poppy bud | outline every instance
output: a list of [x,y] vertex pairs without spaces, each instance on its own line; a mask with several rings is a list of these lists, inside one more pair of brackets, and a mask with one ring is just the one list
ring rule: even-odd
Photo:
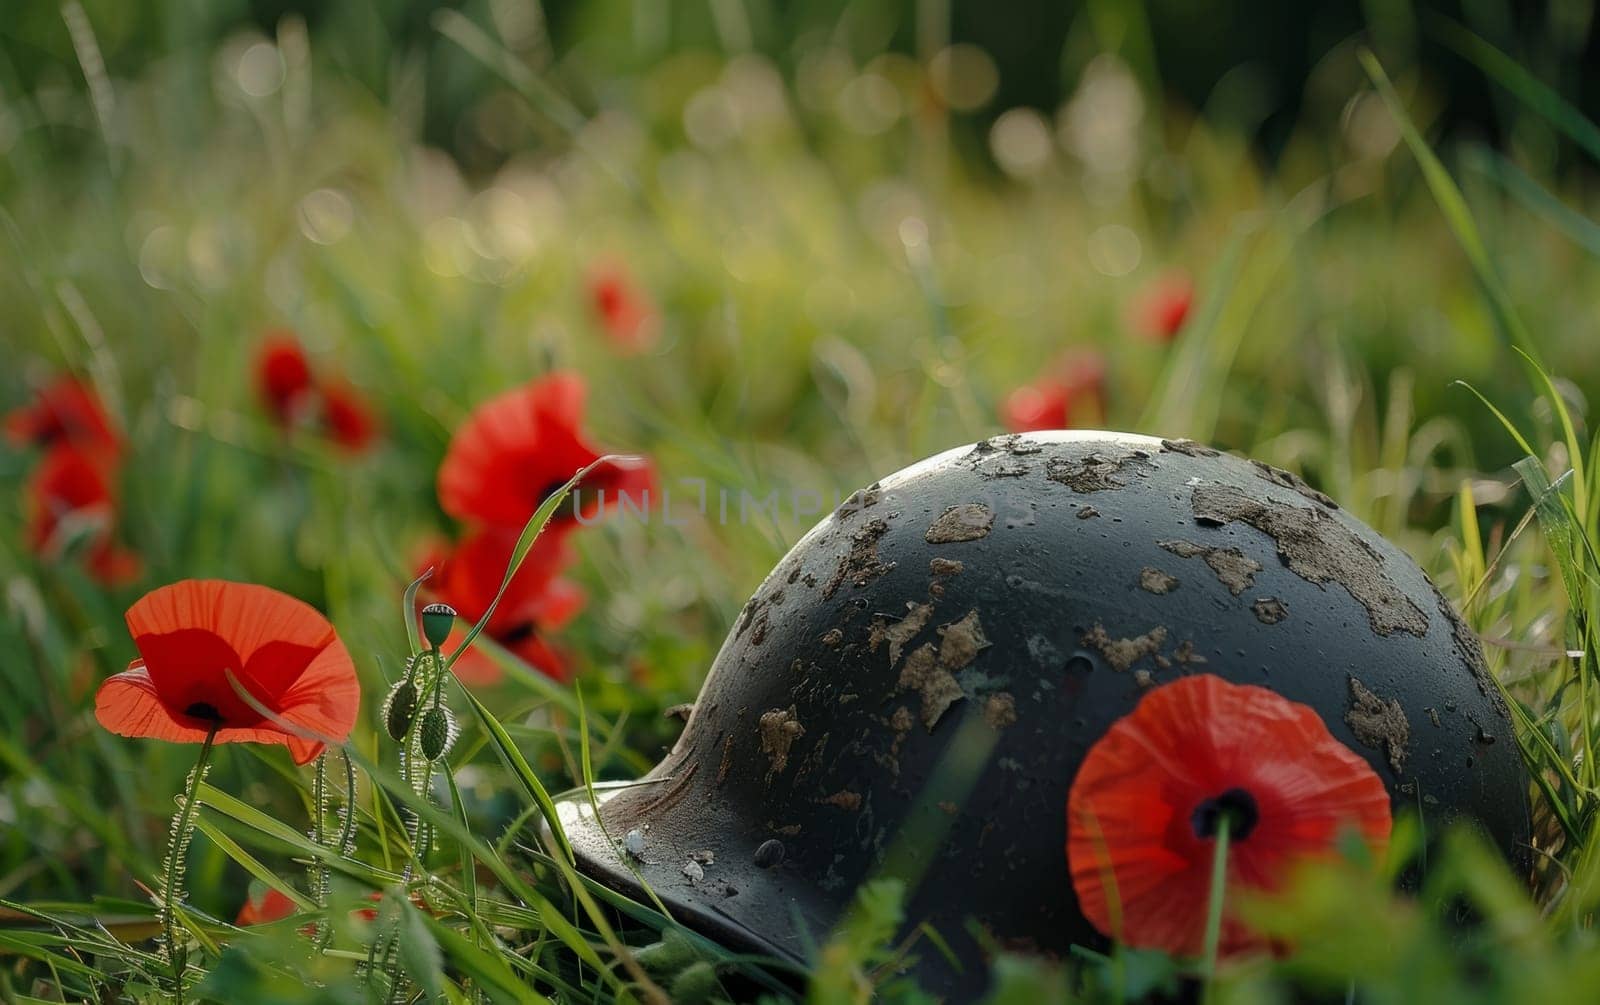
[[673,980],[670,987],[671,999],[684,1005],[711,1001],[718,988],[718,982],[715,968],[709,961],[698,961],[681,971]]
[[422,626],[424,635],[431,647],[438,649],[448,637],[457,614],[454,608],[442,603],[432,603],[425,606],[421,612]]
[[409,732],[415,717],[418,701],[418,690],[412,678],[408,675],[396,684],[389,693],[384,704],[383,712],[386,729],[391,738],[397,742],[402,741]]
[[419,748],[422,755],[427,761],[435,761],[445,755],[453,745],[457,734],[457,727],[447,707],[440,705],[433,705],[423,713],[419,723]]

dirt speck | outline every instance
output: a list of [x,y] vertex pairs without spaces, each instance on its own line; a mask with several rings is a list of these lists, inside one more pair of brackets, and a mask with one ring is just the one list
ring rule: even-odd
[[932,613],[932,604],[908,604],[908,613],[898,621],[890,624],[881,617],[875,618],[869,632],[869,648],[875,652],[883,642],[888,642],[889,667],[893,667],[899,663],[904,646],[925,627]]
[[1185,540],[1158,541],[1158,546],[1183,558],[1201,557],[1213,571],[1219,580],[1235,597],[1253,585],[1254,575],[1262,570],[1262,565],[1236,549],[1219,547],[1212,547]]
[[1287,605],[1276,597],[1264,597],[1255,599],[1252,605],[1252,610],[1258,620],[1265,624],[1277,624],[1287,619],[1289,615]]
[[959,574],[964,570],[964,563],[958,560],[937,557],[930,559],[930,574],[934,576],[951,576]]
[[1149,466],[1149,454],[1141,450],[1118,453],[1094,451],[1077,458],[1054,457],[1048,462],[1046,472],[1048,478],[1065,485],[1079,493],[1088,493],[1125,487],[1128,483],[1124,476],[1132,472],[1143,473],[1143,469]]
[[1409,722],[1399,703],[1392,699],[1386,701],[1375,694],[1353,675],[1349,680],[1351,704],[1343,718],[1363,745],[1384,749],[1390,765],[1397,775],[1402,773],[1407,754],[1406,746],[1409,738]]
[[880,500],[880,494],[877,484],[864,489],[858,489],[838,505],[834,513],[836,519],[844,520],[866,509],[878,504]]
[[1100,515],[1098,510],[1092,506],[1085,505],[1079,508],[1076,513],[1077,519],[1084,520],[1097,517]]
[[1221,452],[1191,439],[1163,439],[1160,444],[1164,450],[1181,454],[1192,457],[1219,457]]
[[758,724],[761,752],[767,756],[769,761],[769,775],[780,773],[786,768],[790,749],[794,741],[805,734],[805,729],[798,719],[796,706],[791,705],[788,709],[772,709],[762,714]]
[[1222,485],[1201,485],[1192,490],[1192,510],[1196,520],[1219,525],[1240,521],[1273,538],[1282,561],[1300,577],[1318,585],[1337,582],[1367,610],[1370,627],[1378,635],[1389,636],[1400,630],[1419,637],[1428,633],[1428,617],[1388,578],[1378,553],[1339,520],[1318,509],[1261,501],[1234,487]]
[[1331,510],[1338,509],[1338,505],[1332,498],[1307,484],[1300,476],[1257,460],[1252,460],[1252,464],[1260,477],[1281,487],[1290,489],[1315,502]]
[[1196,652],[1194,644],[1191,640],[1185,640],[1178,645],[1173,654],[1173,660],[1183,665],[1203,664],[1208,663],[1207,659]]
[[966,696],[950,670],[941,664],[939,654],[931,643],[925,643],[907,655],[901,670],[898,682],[902,689],[919,691],[921,698],[921,721],[930,732],[951,705]]
[[1442,726],[1441,718],[1436,708],[1430,706],[1425,709],[1433,726],[1437,728]]
[[959,805],[951,801],[941,801],[937,803],[938,808],[947,815],[954,816],[958,814],[960,810]]
[[983,715],[988,725],[997,730],[1002,729],[1015,723],[1017,718],[1014,696],[1007,692],[999,692],[989,696],[985,703]]
[[841,790],[819,800],[820,802],[853,812],[859,810],[862,802],[862,794],[848,790]]
[[757,868],[769,869],[781,864],[785,857],[786,851],[785,847],[781,841],[775,838],[763,842],[756,850],[753,857],[753,863]]
[[1092,629],[1081,635],[1080,643],[1098,650],[1116,671],[1125,672],[1140,659],[1156,655],[1167,637],[1166,626],[1157,626],[1146,633],[1132,638],[1112,638],[1102,625],[1097,622]]
[[1142,690],[1149,689],[1155,686],[1154,675],[1147,669],[1140,668],[1133,672],[1133,677],[1136,684]]
[[1169,593],[1180,585],[1178,579],[1156,568],[1146,566],[1141,570],[1139,584],[1142,589],[1153,594],[1162,595]]
[[937,630],[942,639],[939,652],[940,663],[948,670],[959,670],[970,664],[979,650],[989,645],[976,610],[972,610],[959,621],[941,626]]
[[864,585],[894,568],[895,563],[886,563],[880,558],[877,547],[878,542],[888,531],[888,524],[883,519],[873,519],[851,534],[852,548],[842,559],[823,589],[824,599],[831,599],[846,582],[859,587]]
[[925,534],[925,541],[934,544],[957,543],[981,539],[988,535],[994,522],[995,514],[988,506],[980,503],[968,503],[949,507],[929,526]]
[[836,627],[831,629],[821,637],[822,643],[830,648],[837,648],[844,642],[844,634],[842,630]]

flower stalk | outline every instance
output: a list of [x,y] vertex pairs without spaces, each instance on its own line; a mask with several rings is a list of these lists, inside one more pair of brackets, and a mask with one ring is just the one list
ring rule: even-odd
[[1216,973],[1226,892],[1227,868],[1231,831],[1234,825],[1233,814],[1223,811],[1217,817],[1203,953],[1203,975],[1206,985],[1206,1000],[1211,1000]]
[[163,954],[172,967],[174,1001],[182,1002],[187,959],[186,943],[179,943],[176,914],[178,906],[185,897],[186,855],[192,835],[199,787],[209,770],[210,758],[220,726],[214,724],[206,735],[195,765],[187,777],[182,805],[172,824],[162,877],[160,896],[160,919],[163,935]]

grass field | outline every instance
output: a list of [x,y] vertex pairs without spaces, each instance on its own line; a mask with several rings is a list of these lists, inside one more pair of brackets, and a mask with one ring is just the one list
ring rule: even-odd
[[[120,433],[112,533],[140,568],[105,576],[96,523],[34,541],[40,451],[19,443],[2,450],[0,647],[0,996],[9,1001],[162,1000],[168,966],[150,943],[168,831],[195,749],[113,736],[94,721],[94,689],[136,655],[121,615],[147,589],[195,576],[268,584],[325,611],[356,660],[364,699],[351,744],[354,802],[338,756],[299,769],[271,746],[219,747],[186,868],[190,995],[233,1001],[561,1000],[928,1000],[893,973],[898,892],[872,887],[813,975],[794,975],[673,934],[654,910],[571,878],[531,844],[544,792],[642,773],[680,728],[661,711],[690,700],[744,601],[783,552],[840,497],[922,456],[1000,432],[1040,396],[1060,392],[1070,423],[1200,440],[1298,472],[1411,554],[1465,613],[1520,716],[1520,743],[1536,777],[1536,872],[1518,877],[1468,834],[1445,836],[1421,892],[1394,894],[1382,867],[1328,866],[1258,913],[1295,951],[1221,970],[1204,989],[1218,1001],[1584,1001],[1600,999],[1596,730],[1600,443],[1587,412],[1600,390],[1600,239],[1590,182],[1600,129],[1518,63],[1449,24],[1436,29],[1503,99],[1507,146],[1435,141],[1425,76],[1394,74],[1352,40],[1318,65],[1303,121],[1271,164],[1233,131],[1151,96],[1137,53],[1089,59],[1055,113],[1018,109],[974,127],[992,65],[965,49],[933,63],[857,45],[846,27],[768,58],[726,36],[722,49],[674,51],[630,74],[595,80],[491,20],[439,13],[427,52],[391,56],[382,99],[297,20],[170,52],[113,78],[100,65],[93,20],[74,2],[62,22],[77,62],[26,90],[0,47],[0,405],[17,409],[62,373],[91,385]],[[400,599],[429,556],[466,530],[440,503],[436,475],[454,430],[486,399],[558,371],[586,389],[582,428],[605,451],[645,456],[676,517],[617,515],[569,535],[578,554],[562,575],[583,609],[538,628],[570,679],[558,680],[491,642],[482,713],[452,693],[463,733],[424,799],[380,727],[382,697],[416,643]],[[1003,956],[993,1001],[1134,1000],[1196,972],[1150,951],[1049,962]],[[374,431],[361,447],[262,400],[260,350],[272,333],[293,333],[322,381],[370,409]],[[487,84],[461,115],[482,153],[471,171],[418,136],[443,53]],[[310,953],[294,922],[236,930],[240,907],[270,888],[312,908],[322,883],[329,922]],[[350,913],[401,883],[428,909],[391,895],[369,922]],[[1465,929],[1442,920],[1463,900],[1482,918]],[[1421,840],[1402,819],[1395,844]]]

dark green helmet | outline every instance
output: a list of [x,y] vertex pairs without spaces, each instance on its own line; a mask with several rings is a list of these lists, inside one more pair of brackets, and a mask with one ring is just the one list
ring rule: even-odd
[[1527,779],[1503,701],[1473,635],[1410,558],[1291,474],[1194,444],[1114,433],[1076,432],[1003,437],[942,453],[857,492],[792,548],[742,611],[671,754],[638,785],[605,793],[603,832],[582,793],[560,802],[566,830],[584,872],[635,895],[641,876],[681,922],[732,945],[804,961],[825,940],[863,882],[884,874],[907,881],[906,929],[932,924],[957,960],[955,964],[926,939],[915,947],[914,975],[927,989],[957,1000],[974,997],[987,982],[984,944],[1062,956],[1072,944],[1105,944],[1079,911],[1066,856],[1068,791],[1087,749],[1151,687],[1197,671],[1267,688],[1317,711],[1334,737],[1365,758],[1390,791],[1395,811],[1421,808],[1431,831],[1454,818],[1470,818],[1512,860],[1525,861],[1530,829]]

